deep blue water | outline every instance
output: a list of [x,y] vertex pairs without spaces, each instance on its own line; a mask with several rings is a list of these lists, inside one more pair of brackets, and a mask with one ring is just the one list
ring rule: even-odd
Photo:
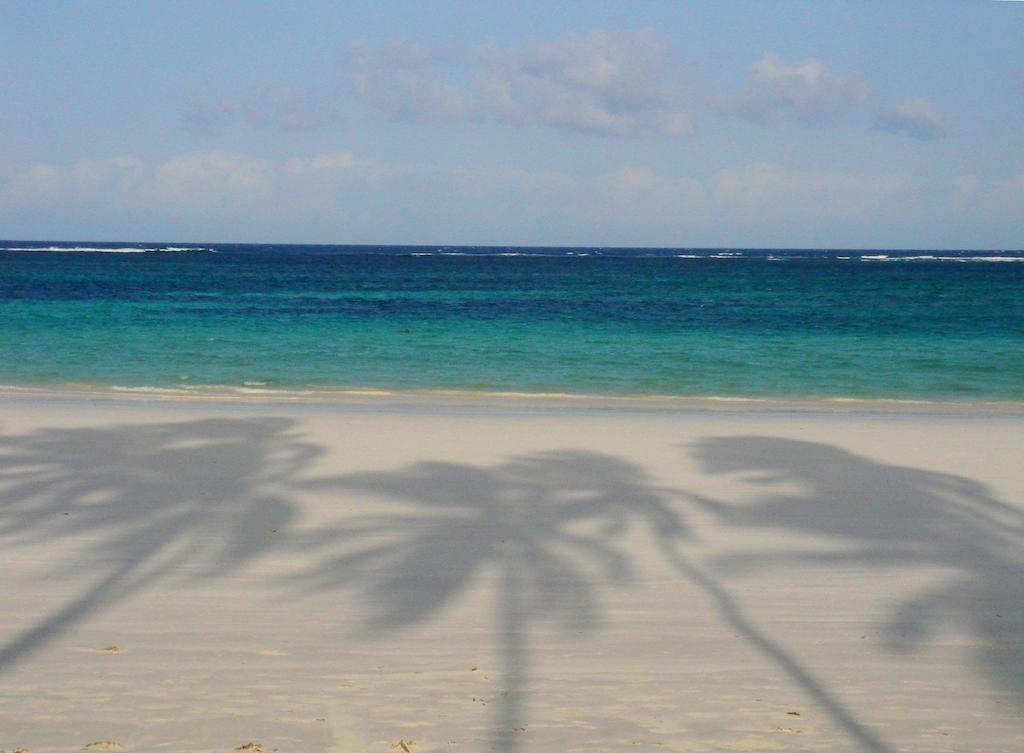
[[634,249],[547,249],[0,242],[0,383],[39,385],[81,384],[188,388],[215,385],[277,389],[384,388],[676,395],[815,396],[1024,400],[1024,252]]

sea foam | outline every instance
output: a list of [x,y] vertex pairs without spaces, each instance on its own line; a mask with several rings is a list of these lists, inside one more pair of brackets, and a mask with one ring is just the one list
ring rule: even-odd
[[19,252],[81,253],[149,253],[197,252],[216,253],[213,249],[205,247],[166,246],[138,247],[129,246],[121,247],[77,246],[0,246],[0,251]]

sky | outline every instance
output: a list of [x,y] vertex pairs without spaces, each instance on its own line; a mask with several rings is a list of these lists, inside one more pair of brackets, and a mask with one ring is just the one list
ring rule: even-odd
[[914,2],[746,1],[515,2],[198,2],[6,0],[0,4],[0,237],[7,239],[289,243],[680,247],[1024,249],[1024,2],[970,0]]

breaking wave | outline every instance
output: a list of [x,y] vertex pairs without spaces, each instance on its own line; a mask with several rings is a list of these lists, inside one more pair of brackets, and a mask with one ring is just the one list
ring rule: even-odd
[[0,251],[13,252],[83,253],[159,253],[194,252],[217,253],[214,249],[208,247],[194,246],[144,246],[140,247],[132,246],[113,247],[93,246],[65,246],[51,245],[49,246],[0,246]]

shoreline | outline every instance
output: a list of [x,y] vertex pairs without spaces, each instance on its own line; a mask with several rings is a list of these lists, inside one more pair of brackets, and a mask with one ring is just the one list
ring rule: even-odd
[[310,405],[344,408],[407,408],[507,409],[644,413],[797,413],[909,415],[1024,416],[1024,400],[990,399],[968,399],[960,400],[910,398],[755,396],[617,395],[440,389],[400,390],[368,388],[279,390],[253,387],[204,386],[193,388],[113,386],[67,384],[45,386],[0,384],[0,401],[40,400],[61,402],[76,401],[186,403],[264,406],[284,405],[293,406]]

